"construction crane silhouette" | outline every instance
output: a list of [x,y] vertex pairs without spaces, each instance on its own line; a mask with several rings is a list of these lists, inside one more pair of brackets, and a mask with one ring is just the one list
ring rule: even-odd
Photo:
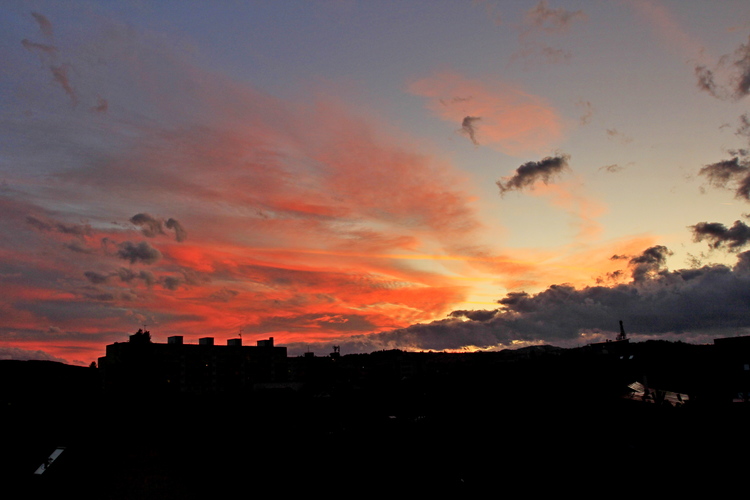
[[620,332],[616,338],[616,341],[622,341],[627,339],[622,320],[619,321],[620,328]]

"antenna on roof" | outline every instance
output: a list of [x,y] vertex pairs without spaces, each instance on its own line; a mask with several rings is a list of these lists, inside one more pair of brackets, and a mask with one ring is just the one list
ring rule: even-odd
[[620,328],[620,332],[616,339],[618,341],[626,340],[626,334],[624,329],[623,322],[621,319],[619,322]]

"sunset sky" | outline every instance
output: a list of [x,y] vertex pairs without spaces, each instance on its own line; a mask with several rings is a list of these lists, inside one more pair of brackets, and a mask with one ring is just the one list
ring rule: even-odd
[[0,3],[2,70],[0,74],[0,359],[51,359],[86,365],[103,355],[105,347],[145,327],[157,343],[179,334],[189,343],[210,335],[220,344],[241,335],[246,345],[271,336],[293,355],[309,350],[324,356],[337,344],[344,354],[396,348],[411,350],[492,350],[543,343],[571,347],[615,337],[622,319],[631,338],[710,342],[717,337],[750,333],[750,252],[750,125],[750,4],[747,0],[479,1],[10,1]]

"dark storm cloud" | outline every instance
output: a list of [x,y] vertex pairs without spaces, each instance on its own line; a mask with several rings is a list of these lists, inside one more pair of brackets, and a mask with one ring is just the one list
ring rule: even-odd
[[126,241],[117,245],[117,256],[122,259],[130,261],[131,265],[139,262],[147,264],[152,264],[158,261],[162,256],[158,249],[154,248],[147,242],[134,243],[129,241]]
[[546,184],[555,176],[561,173],[568,167],[568,162],[571,156],[563,154],[555,157],[547,157],[538,162],[531,161],[519,166],[514,175],[503,179],[496,182],[500,190],[500,194],[504,195],[506,191],[519,190],[533,186],[536,182],[540,181]]
[[468,136],[474,145],[479,145],[476,138],[476,122],[480,121],[481,117],[466,116],[462,122],[462,127],[461,131]]
[[702,222],[690,227],[693,233],[694,241],[699,242],[707,240],[711,248],[720,248],[725,247],[730,251],[736,251],[745,246],[750,242],[750,227],[738,220],[734,222],[733,227],[727,228],[724,224],[713,222]]
[[730,160],[725,160],[704,166],[698,173],[707,178],[710,185],[714,187],[727,188],[731,185],[735,190],[735,197],[744,199],[750,201],[750,166],[747,161],[736,156]]
[[[734,334],[739,329],[750,328],[750,252],[739,253],[737,263],[733,268],[723,265],[710,265],[699,268],[670,271],[664,268],[664,261],[670,250],[657,245],[630,260],[631,282],[609,286],[590,286],[579,290],[568,284],[554,285],[537,294],[521,292],[510,293],[498,301],[500,306],[497,310],[475,311],[455,311],[446,319],[387,332],[341,339],[342,352],[367,352],[378,349],[395,349],[427,350],[460,349],[467,347],[491,348],[499,345],[508,346],[515,342],[542,342],[561,345],[579,345],[582,333],[595,340],[611,339],[619,330],[619,320],[623,320],[628,334],[642,339],[666,336],[710,341],[715,336]],[[645,266],[654,272],[642,274]]]
[[[750,36],[747,44],[740,44],[739,48],[731,55],[722,56],[714,69],[710,69],[705,65],[698,65],[695,69],[698,88],[720,99],[740,99],[750,94]],[[716,73],[724,71],[728,73],[727,80],[723,85],[717,82]]]
[[495,315],[497,311],[491,310],[457,310],[451,312],[448,316],[455,318],[466,318],[472,320],[482,321],[486,321],[490,319]]

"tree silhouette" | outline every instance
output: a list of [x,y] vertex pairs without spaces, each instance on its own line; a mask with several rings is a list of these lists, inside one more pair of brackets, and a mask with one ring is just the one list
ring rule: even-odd
[[130,336],[129,341],[130,343],[139,344],[151,344],[151,339],[150,332],[146,330],[139,329],[136,333]]

